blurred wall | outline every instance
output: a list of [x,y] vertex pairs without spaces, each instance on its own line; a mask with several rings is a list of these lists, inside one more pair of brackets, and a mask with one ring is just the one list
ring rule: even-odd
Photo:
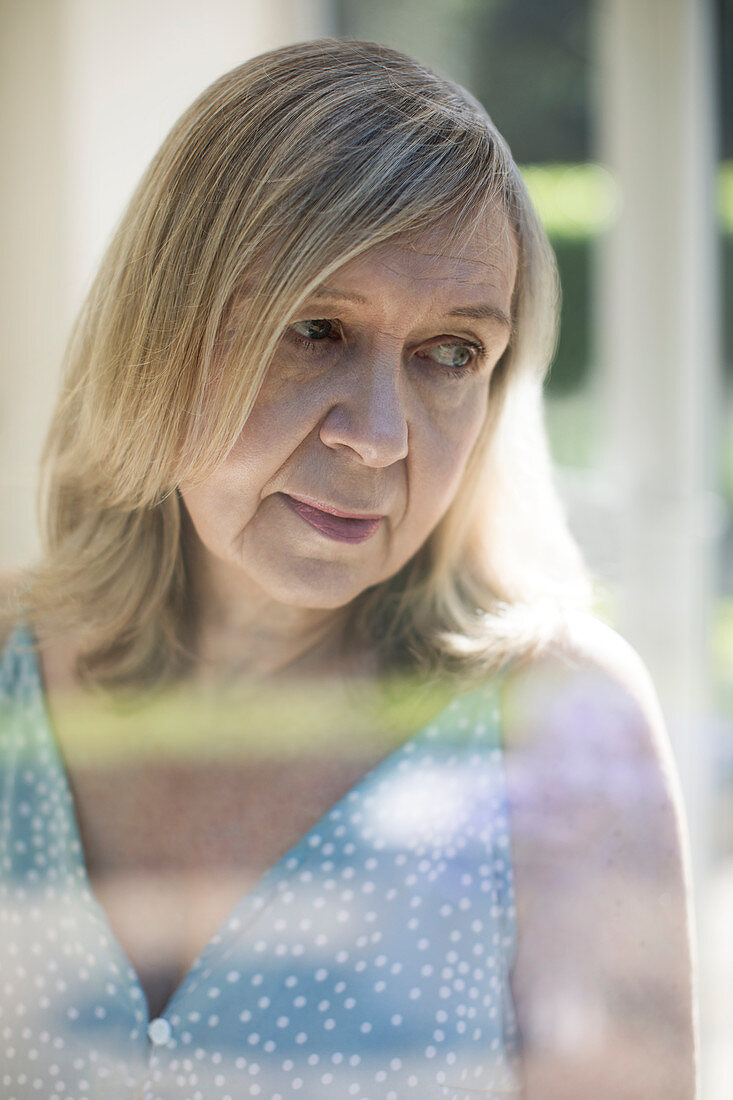
[[330,0],[170,0],[0,0],[0,221],[4,249],[0,277],[0,503],[0,572],[28,563],[38,551],[34,498],[39,456],[56,389],[66,336],[107,240],[145,166],[179,114],[215,77],[268,48],[332,32]]

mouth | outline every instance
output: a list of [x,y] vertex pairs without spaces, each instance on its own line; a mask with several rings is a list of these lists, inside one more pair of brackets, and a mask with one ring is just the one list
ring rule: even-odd
[[282,493],[283,497],[288,506],[302,519],[326,537],[336,541],[355,543],[361,543],[374,535],[380,526],[384,517],[380,515],[353,513],[346,512],[326,504],[314,502]]

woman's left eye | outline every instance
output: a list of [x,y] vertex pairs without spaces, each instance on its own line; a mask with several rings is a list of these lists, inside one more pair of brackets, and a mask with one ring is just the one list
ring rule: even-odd
[[482,352],[482,348],[478,345],[460,342],[444,342],[428,348],[420,352],[420,357],[430,359],[438,365],[445,368],[458,371],[464,370],[477,363]]

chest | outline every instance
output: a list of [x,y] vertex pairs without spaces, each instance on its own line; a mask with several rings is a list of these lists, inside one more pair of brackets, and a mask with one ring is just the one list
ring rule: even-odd
[[[454,707],[417,737],[373,755],[389,757],[381,765],[356,750],[348,727],[336,753],[274,751],[214,761],[212,754],[136,759],[132,753],[84,763],[68,751],[66,777],[41,750],[37,766],[16,770],[10,821],[11,934],[0,938],[0,965],[14,970],[20,952],[29,975],[56,975],[50,993],[32,999],[13,1043],[31,1059],[31,1037],[48,1030],[86,1077],[85,1053],[99,1041],[101,1019],[109,1051],[105,1074],[121,1063],[154,1075],[156,1095],[180,1095],[194,1083],[180,1080],[182,1051],[198,1077],[217,1058],[212,1078],[196,1085],[206,1097],[224,1095],[216,1077],[224,1077],[229,1095],[248,1095],[255,1064],[262,1096],[298,1088],[320,1096],[326,1071],[341,1095],[354,1085],[355,1068],[400,1096],[409,1089],[429,1096],[440,1083],[496,1087],[495,1058],[508,1031],[502,966],[511,949],[506,823],[490,714]],[[66,816],[67,784],[71,784],[86,869],[117,936],[111,936],[86,890],[74,830]],[[37,831],[41,857],[58,858],[33,905],[28,906],[28,889],[37,878],[30,842]],[[140,986],[161,1026],[148,1044]],[[16,990],[0,990],[0,1008],[11,1019]],[[262,885],[251,887],[252,877],[285,855]],[[29,713],[28,744],[38,735],[34,708]],[[138,975],[125,968],[119,949],[125,950]],[[53,897],[56,882],[65,883],[63,900]],[[202,959],[199,969],[186,966],[195,955]],[[70,879],[51,877],[66,866]]]
[[153,1015],[159,1014],[199,954],[243,896],[363,777],[376,761],[362,754],[331,759],[299,758],[286,761],[226,762],[205,767],[171,763],[112,769],[101,767],[78,768],[69,776],[89,880],[114,933],[138,975]]

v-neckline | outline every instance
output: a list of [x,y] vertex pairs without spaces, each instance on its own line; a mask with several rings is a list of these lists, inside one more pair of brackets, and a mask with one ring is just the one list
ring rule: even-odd
[[[457,692],[438,713],[373,766],[332,805],[324,813],[313,826],[246,890],[221,922],[216,931],[203,946],[156,1017],[151,1017],[149,1003],[139,975],[111,926],[107,913],[92,886],[80,831],[75,798],[50,712],[40,669],[36,640],[30,627],[24,623],[13,636],[14,643],[25,634],[29,644],[28,658],[42,723],[42,735],[67,797],[69,812],[69,841],[76,854],[76,864],[80,879],[98,911],[110,943],[128,968],[135,1002],[141,1002],[145,1010],[145,1027],[154,1019],[167,1019],[175,1010],[197,978],[212,953],[221,943],[230,927],[241,927],[241,917],[246,910],[255,918],[280,881],[292,880],[308,855],[312,854],[311,839],[320,833],[342,804],[356,800],[381,772],[393,769],[401,758],[415,751],[420,743],[441,728],[460,700],[473,695],[475,691]],[[494,686],[493,680],[479,689],[482,695]]]

